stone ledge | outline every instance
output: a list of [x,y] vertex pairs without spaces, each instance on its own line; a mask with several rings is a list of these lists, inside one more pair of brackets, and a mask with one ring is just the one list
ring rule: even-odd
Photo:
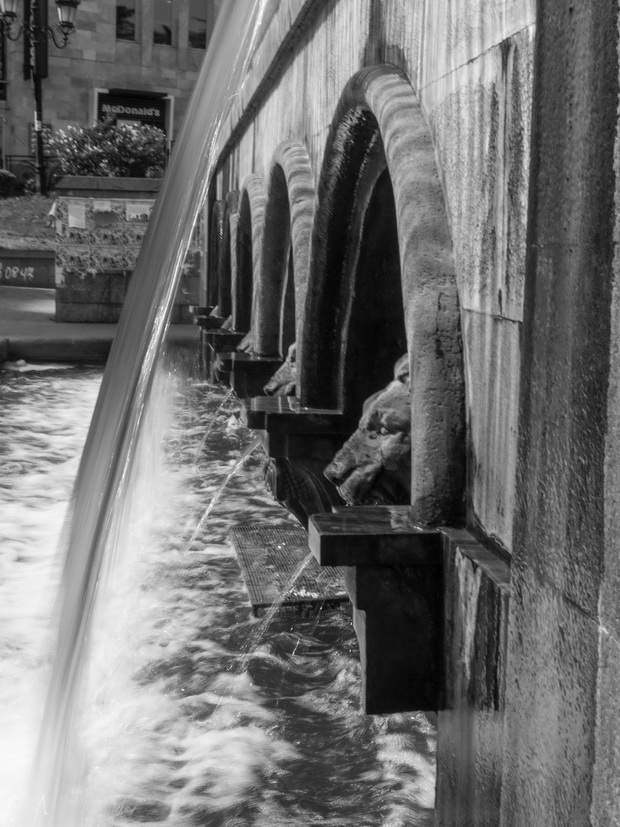
[[[439,711],[454,703],[454,689],[459,680],[452,665],[458,661],[447,653],[458,647],[459,635],[491,641],[482,654],[469,651],[470,666],[484,677],[481,704],[486,703],[499,707],[502,702],[495,688],[501,681],[501,668],[493,659],[496,630],[482,624],[482,633],[477,633],[478,602],[471,616],[469,604],[462,606],[455,583],[463,567],[486,584],[480,595],[474,589],[476,600],[483,594],[481,607],[494,610],[506,619],[510,590],[510,567],[505,560],[484,547],[467,530],[424,526],[416,522],[412,506],[363,506],[338,508],[332,513],[315,514],[309,518],[309,547],[321,566],[339,565],[345,568],[345,586],[354,607],[354,624],[359,643],[362,672],[362,703],[366,712],[374,714],[419,710]],[[454,561],[465,558],[470,562],[464,567]]]
[[53,194],[64,197],[117,197],[125,195],[135,196],[140,195],[155,197],[160,190],[163,178],[131,178],[64,175],[56,182]]
[[343,416],[342,412],[338,410],[303,407],[296,397],[271,397],[262,396],[241,400],[241,420],[249,428],[274,432],[300,434],[349,434],[354,430],[356,424],[350,419]]

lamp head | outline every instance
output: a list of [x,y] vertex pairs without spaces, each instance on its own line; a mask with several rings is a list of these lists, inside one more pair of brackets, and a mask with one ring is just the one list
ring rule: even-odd
[[0,15],[4,21],[10,24],[12,22],[17,18],[17,10],[18,0],[0,0]]
[[[67,35],[75,29],[75,20],[78,6],[81,0],[55,0],[57,8],[59,22],[59,26],[63,34]],[[9,0],[0,0],[0,3],[5,2],[9,2]],[[10,2],[16,3],[18,0],[10,0]]]

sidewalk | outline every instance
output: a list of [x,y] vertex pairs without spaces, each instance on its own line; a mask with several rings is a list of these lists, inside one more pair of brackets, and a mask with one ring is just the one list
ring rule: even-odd
[[[58,323],[54,321],[55,305],[53,289],[8,286],[0,285],[0,361],[16,361],[22,359],[28,362],[102,363],[106,361],[116,329],[116,324]],[[194,325],[171,325],[168,334],[169,340],[186,347],[199,346],[199,328]]]

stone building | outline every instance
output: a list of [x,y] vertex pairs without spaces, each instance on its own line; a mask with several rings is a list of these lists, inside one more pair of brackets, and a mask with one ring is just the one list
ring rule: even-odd
[[[77,10],[76,29],[65,49],[59,49],[48,40],[47,75],[43,81],[43,132],[75,124],[82,125],[111,116],[125,120],[148,123],[164,129],[169,145],[173,142],[199,72],[221,0],[129,0],[101,3],[94,0],[82,0]],[[24,78],[26,46],[23,36],[13,43],[5,37],[0,43],[0,148],[6,166],[27,169],[34,156],[33,118],[33,82]],[[49,24],[56,21],[56,10],[52,0],[46,0]]]
[[[408,353],[411,394],[411,522],[442,530],[442,546],[411,561],[370,542],[377,507],[357,506],[355,529],[344,513],[330,520],[332,548],[345,550],[363,654],[367,708],[430,708],[438,710],[437,824],[459,827],[620,824],[618,683],[620,442],[618,431],[619,322],[617,309],[618,1],[579,3],[557,0],[280,0],[243,81],[243,90],[227,123],[207,208],[209,263],[204,298],[243,340],[244,355],[220,356],[235,340],[229,333],[202,332],[207,357],[236,387],[248,361],[282,360],[291,342],[297,342],[296,395],[285,404],[257,397],[246,403],[246,419],[263,432],[273,462],[326,464],[360,417],[364,399],[388,385],[397,357]],[[417,532],[384,507],[385,535]],[[387,686],[371,699],[374,684],[390,668],[392,685],[405,685],[394,705]],[[320,545],[328,521],[316,514],[309,519],[311,543]],[[375,578],[362,601],[363,567]],[[367,543],[382,565],[363,559]],[[398,626],[409,611],[415,622]]]

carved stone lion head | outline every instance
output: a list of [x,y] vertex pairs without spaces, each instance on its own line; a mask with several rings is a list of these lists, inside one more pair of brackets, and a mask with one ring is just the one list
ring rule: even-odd
[[323,473],[337,488],[341,496],[349,505],[376,504],[406,504],[410,501],[411,481],[411,405],[409,380],[408,357],[403,355],[395,364],[394,379],[382,390],[369,397],[364,404],[363,413],[357,429],[338,452]]
[[294,396],[296,389],[296,343],[292,343],[289,347],[285,361],[266,384],[263,389],[266,394],[270,396]]

